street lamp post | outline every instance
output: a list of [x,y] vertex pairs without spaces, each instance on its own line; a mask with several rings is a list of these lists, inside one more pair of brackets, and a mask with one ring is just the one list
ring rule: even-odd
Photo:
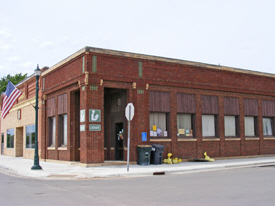
[[37,68],[34,71],[36,78],[36,97],[35,114],[35,151],[34,160],[34,164],[31,169],[34,170],[42,169],[42,168],[39,164],[38,146],[38,92],[39,88],[38,84],[38,80],[40,76],[41,72],[38,65],[37,64]]

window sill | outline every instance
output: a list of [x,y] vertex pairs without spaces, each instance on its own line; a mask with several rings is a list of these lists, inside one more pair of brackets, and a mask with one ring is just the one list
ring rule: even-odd
[[177,141],[197,141],[197,139],[195,138],[178,138]]
[[220,138],[216,137],[203,137],[202,141],[220,141]]
[[55,147],[48,147],[47,150],[55,150]]
[[245,140],[259,140],[259,137],[245,137]]
[[60,147],[58,147],[58,150],[67,150],[67,146],[62,147],[64,146]]
[[34,150],[36,148],[24,148],[27,150]]
[[167,141],[168,142],[172,140],[169,138],[151,138],[150,136],[150,142],[156,142],[160,141],[164,142]]
[[225,141],[240,141],[241,139],[242,138],[234,137],[227,137],[226,136]]
[[273,136],[264,136],[264,140],[275,140],[275,137]]

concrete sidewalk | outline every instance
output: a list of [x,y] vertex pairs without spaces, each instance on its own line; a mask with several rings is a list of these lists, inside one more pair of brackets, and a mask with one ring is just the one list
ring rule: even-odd
[[129,166],[129,172],[127,172],[127,165],[116,165],[96,167],[84,167],[62,163],[40,161],[41,170],[30,170],[33,165],[33,160],[27,159],[20,157],[11,157],[0,155],[0,168],[23,177],[49,179],[80,179],[103,178],[126,177],[144,176],[158,174],[168,174],[190,172],[194,172],[211,170],[215,170],[239,167],[246,167],[275,164],[275,156],[266,156],[246,158],[217,160],[214,162],[183,162],[178,164],[168,165],[166,164],[142,166],[133,164]]

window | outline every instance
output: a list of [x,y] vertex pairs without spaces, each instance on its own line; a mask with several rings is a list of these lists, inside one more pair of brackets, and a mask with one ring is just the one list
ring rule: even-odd
[[150,113],[150,136],[168,136],[167,127],[167,113]]
[[55,117],[49,117],[49,146],[55,146],[55,129],[56,131],[55,126],[56,128],[55,123]]
[[216,132],[215,131],[215,115],[202,115],[202,136],[207,136],[205,137],[209,136],[207,137],[215,136]]
[[20,120],[21,118],[21,109],[18,109],[17,112],[17,119]]
[[7,148],[14,148],[14,129],[8,129],[7,132]]
[[29,125],[27,126],[26,127],[26,148],[35,148],[35,125]]
[[60,141],[61,145],[67,145],[67,114],[63,114],[65,115],[59,115],[59,133]]
[[150,136],[153,137],[167,137],[169,136],[170,126],[168,123],[169,122],[170,106],[170,93],[168,92],[164,92],[150,91],[149,94],[149,100],[150,120]]
[[237,117],[235,116],[224,116],[224,126],[225,136],[237,136],[237,129],[236,124],[237,120],[236,122]]
[[193,136],[193,115],[191,114],[177,114],[177,132],[179,137],[192,136]]
[[266,136],[271,135],[269,136],[273,135],[272,126],[272,119],[270,118],[263,118],[263,135]]
[[248,117],[246,116],[244,120],[246,121],[244,121],[245,123],[245,136],[256,136],[255,125],[255,118],[253,117]]

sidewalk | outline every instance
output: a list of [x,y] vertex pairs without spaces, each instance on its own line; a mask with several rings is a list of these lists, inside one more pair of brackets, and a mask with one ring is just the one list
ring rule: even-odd
[[0,155],[0,168],[23,177],[49,179],[80,179],[103,178],[125,177],[148,176],[156,174],[168,174],[190,172],[194,172],[211,170],[224,169],[238,167],[246,167],[275,164],[275,156],[254,157],[235,159],[215,160],[215,162],[183,162],[178,164],[168,165],[167,164],[143,166],[137,165],[129,165],[129,172],[127,172],[127,165],[118,165],[95,167],[84,167],[62,163],[46,162],[40,161],[41,170],[30,170],[33,165],[33,160],[25,159],[22,157],[11,157]]

